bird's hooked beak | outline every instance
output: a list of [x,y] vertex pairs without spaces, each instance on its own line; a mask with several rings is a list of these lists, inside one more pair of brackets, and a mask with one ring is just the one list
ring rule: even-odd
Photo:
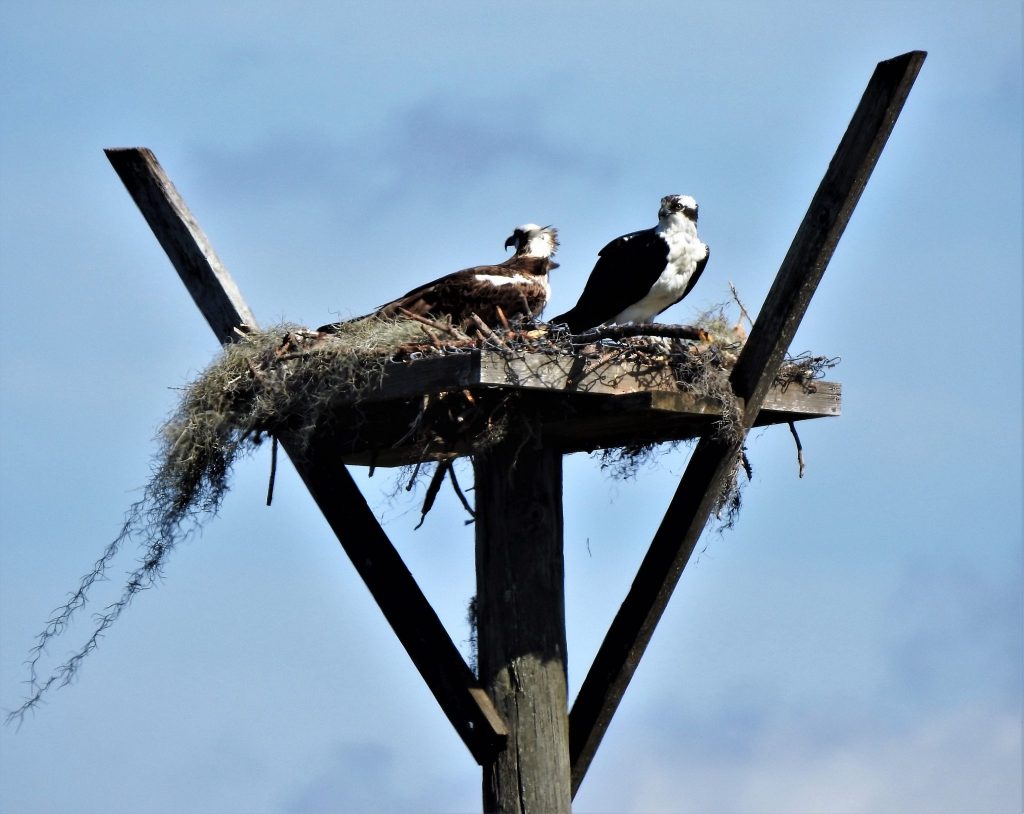
[[503,247],[507,249],[511,246],[515,246],[517,243],[516,233],[511,234],[506,240]]

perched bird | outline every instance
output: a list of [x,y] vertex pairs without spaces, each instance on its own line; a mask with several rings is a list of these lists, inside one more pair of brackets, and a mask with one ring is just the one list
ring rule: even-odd
[[709,247],[697,237],[698,204],[691,196],[671,195],[662,198],[656,227],[623,235],[604,247],[576,305],[549,322],[566,324],[572,333],[579,333],[604,324],[649,323],[657,315],[686,296],[695,285],[709,259]]
[[[505,243],[505,249],[514,245],[514,255],[500,264],[473,267],[454,272],[410,291],[401,297],[381,306],[372,316],[401,317],[403,309],[419,316],[434,318],[450,317],[453,325],[469,330],[475,325],[470,314],[475,314],[488,325],[495,326],[500,323],[497,313],[498,308],[509,318],[520,316],[536,317],[541,313],[550,296],[549,271],[559,266],[551,258],[558,248],[557,230],[551,226],[543,227],[530,223],[517,227]],[[343,323],[333,323],[317,329],[322,332],[335,332]]]

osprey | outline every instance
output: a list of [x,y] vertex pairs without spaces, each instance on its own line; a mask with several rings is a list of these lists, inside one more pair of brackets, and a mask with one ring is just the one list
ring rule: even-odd
[[698,204],[691,196],[670,195],[662,198],[656,227],[623,235],[601,249],[598,260],[576,305],[567,312],[551,319],[550,323],[565,323],[572,333],[579,333],[604,324],[649,323],[657,315],[686,296],[695,285],[709,259],[709,247],[697,237]]
[[[401,297],[381,306],[370,316],[401,317],[403,309],[420,316],[435,318],[450,317],[452,324],[468,330],[475,325],[470,314],[475,314],[488,325],[499,325],[498,308],[509,318],[516,316],[536,317],[541,313],[550,295],[548,272],[559,265],[550,259],[558,248],[557,230],[551,226],[543,227],[530,223],[516,228],[505,242],[505,248],[515,246],[514,256],[499,264],[473,267],[454,272],[410,291]],[[342,323],[334,323],[317,329],[323,332],[336,332]]]

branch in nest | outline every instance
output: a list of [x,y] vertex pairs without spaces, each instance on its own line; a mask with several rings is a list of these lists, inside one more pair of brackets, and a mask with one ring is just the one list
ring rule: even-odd
[[632,337],[656,337],[708,341],[709,337],[708,333],[699,327],[680,325],[650,324],[627,324],[595,328],[580,334],[573,334],[571,337],[573,344],[587,344],[605,339],[622,339]]
[[506,331],[510,331],[509,323],[503,310],[499,305],[495,305],[495,309],[497,317],[501,324]]
[[470,317],[473,321],[479,331],[486,339],[491,340],[498,344],[504,345],[504,343],[497,335],[476,313],[470,313]]
[[445,477],[452,465],[450,460],[444,460],[439,462],[428,486],[421,512],[421,518],[414,530],[420,528],[423,524],[427,515],[432,508]]
[[794,422],[790,421],[788,425],[796,445],[799,477],[803,478],[805,471],[805,463],[802,445],[798,434]]
[[398,309],[402,316],[411,319],[431,328],[442,332],[459,339],[466,339],[465,335],[453,325],[447,324],[421,316],[407,309],[399,307]]
[[742,320],[745,318],[752,328],[753,326],[753,321],[738,294],[738,292],[734,284],[730,280],[729,285],[732,295],[740,310],[740,319],[737,325],[737,328],[742,328]]
[[422,461],[417,461],[411,475],[405,488],[407,492],[411,492],[415,485],[422,463]]
[[272,436],[271,455],[271,465],[266,500],[266,504],[268,507],[272,505],[276,476],[278,456],[278,437],[276,435]]
[[440,341],[438,336],[424,323],[420,322],[419,325],[420,330],[426,335],[434,347],[440,347]]
[[255,380],[264,385],[266,381],[264,372],[258,368],[256,364],[250,359],[246,359],[246,363]]
[[465,521],[467,525],[475,521],[476,515],[475,511],[470,505],[466,496],[461,488],[456,477],[454,466],[450,468],[449,477],[453,488],[456,494],[466,511],[470,516],[472,520]]

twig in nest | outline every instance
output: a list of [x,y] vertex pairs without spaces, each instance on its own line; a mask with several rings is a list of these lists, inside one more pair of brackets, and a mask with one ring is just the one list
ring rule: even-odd
[[267,507],[271,506],[272,502],[276,476],[278,449],[278,438],[272,435],[271,454],[271,464],[266,501]]
[[398,310],[403,316],[416,321],[422,324],[458,338],[460,332],[452,325],[450,325],[418,315],[407,309],[400,307]]
[[739,297],[738,292],[734,284],[730,280],[729,285],[732,295],[740,310],[740,319],[737,327],[742,327],[742,320],[745,318],[752,328],[753,326],[753,321],[744,305]]
[[421,322],[419,325],[420,330],[428,337],[434,347],[440,347],[440,342],[438,336],[425,324]]
[[450,481],[456,494],[467,513],[471,516],[471,520],[466,521],[467,525],[475,521],[476,516],[475,511],[470,505],[457,480],[454,467],[451,467],[449,474]]
[[439,462],[433,476],[427,489],[423,505],[421,511],[421,518],[414,530],[419,529],[423,524],[427,515],[432,508],[438,494],[443,483],[445,475],[451,467],[451,460],[444,460]]
[[506,331],[510,331],[509,323],[503,310],[499,305],[495,305],[495,309],[497,317],[501,324]]
[[812,382],[825,376],[825,371],[834,367],[841,361],[840,357],[812,356],[808,351],[794,356],[787,355],[775,378],[775,382],[780,384],[784,393],[790,383],[798,383],[803,386],[806,392],[814,392]]
[[502,340],[498,337],[490,327],[476,314],[471,312],[470,317],[481,333],[486,339],[491,340],[499,344],[503,344]]
[[408,493],[414,488],[422,462],[418,460],[413,471],[405,488]]
[[250,359],[246,359],[246,363],[255,380],[262,384],[266,381],[264,372],[258,368],[256,364]]
[[595,328],[580,334],[575,334],[571,337],[573,344],[589,344],[604,339],[622,339],[632,337],[645,336],[705,341],[709,338],[707,332],[698,327],[679,325],[640,325],[628,324]]
[[803,478],[805,471],[805,463],[802,445],[798,434],[794,422],[790,421],[788,425],[796,445],[799,477]]

